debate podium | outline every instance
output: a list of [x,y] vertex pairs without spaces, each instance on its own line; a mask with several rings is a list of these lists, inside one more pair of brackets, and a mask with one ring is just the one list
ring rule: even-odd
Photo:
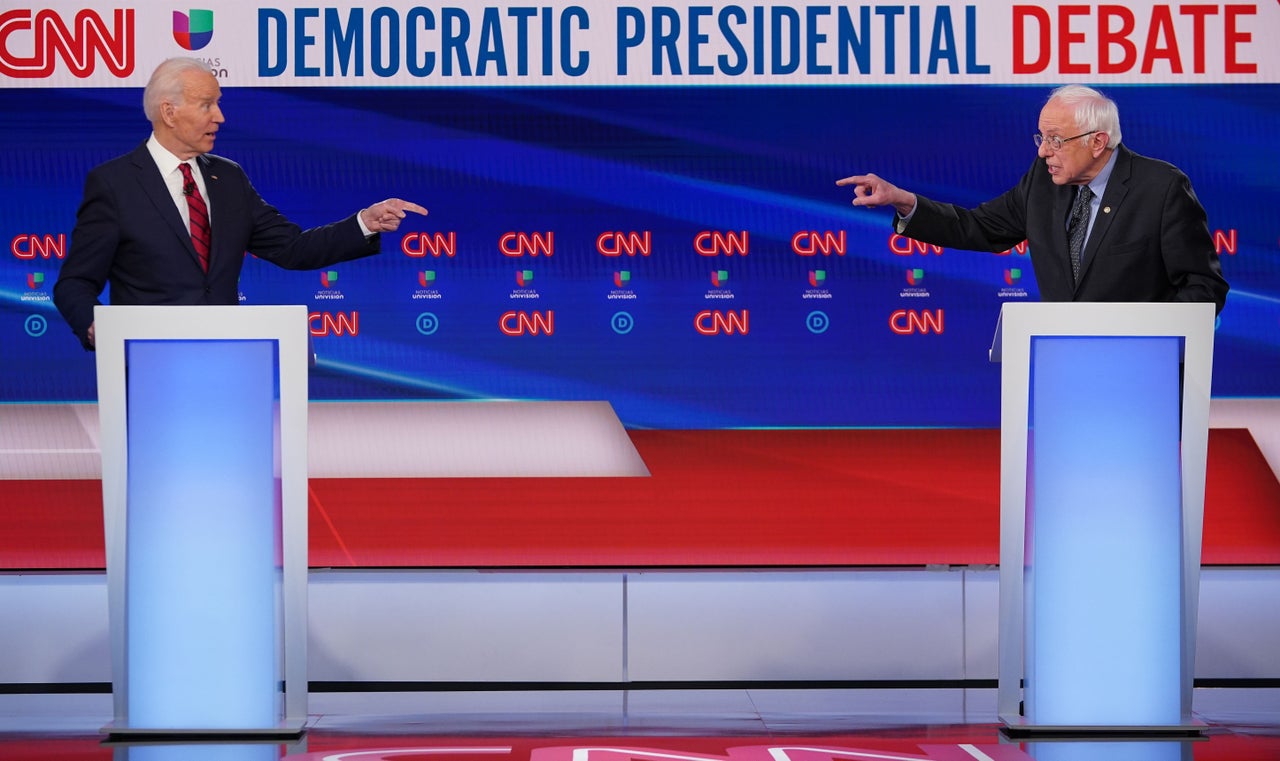
[[1003,305],[990,357],[1001,364],[1001,499],[998,714],[1009,734],[1198,734],[1202,727],[1191,716],[1215,312],[1212,303],[1008,303]]
[[99,306],[94,309],[114,720],[102,730],[112,738],[300,737],[307,719],[306,651],[308,322],[304,306]]

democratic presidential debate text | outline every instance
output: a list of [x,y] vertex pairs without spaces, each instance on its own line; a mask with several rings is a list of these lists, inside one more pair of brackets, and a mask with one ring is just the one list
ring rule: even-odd
[[[1133,1],[1124,4],[1030,3],[1002,0],[981,2],[708,4],[695,2],[604,4],[489,2],[418,3],[407,0],[374,4],[254,3],[226,0],[198,13],[199,35],[190,15],[151,8],[99,8],[57,0],[0,12],[0,77],[46,80],[56,86],[144,83],[153,65],[167,55],[199,51],[226,83],[313,86],[378,84],[411,86],[500,85],[963,83],[1001,84],[1064,77],[1144,78],[1164,82],[1280,80],[1280,52],[1266,41],[1280,19],[1280,4]],[[166,38],[176,47],[170,52],[153,43]]]

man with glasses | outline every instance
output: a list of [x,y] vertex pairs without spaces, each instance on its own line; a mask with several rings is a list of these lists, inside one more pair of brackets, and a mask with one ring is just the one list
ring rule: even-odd
[[896,232],[919,241],[952,248],[1000,252],[1027,240],[1042,301],[1181,302],[1214,302],[1220,313],[1228,290],[1207,224],[1207,216],[1184,173],[1170,164],[1134,153],[1122,144],[1117,105],[1095,89],[1072,84],[1053,91],[1041,111],[1036,135],[1037,159],[1015,187],[971,210],[908,193],[872,173],[839,179],[837,186],[854,186],[853,206],[893,206]]

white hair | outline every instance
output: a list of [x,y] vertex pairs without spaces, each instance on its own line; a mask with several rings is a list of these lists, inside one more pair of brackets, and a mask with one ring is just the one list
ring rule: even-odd
[[212,74],[210,66],[200,59],[185,57],[178,57],[165,60],[156,68],[144,90],[143,99],[144,112],[148,120],[154,124],[159,118],[160,104],[166,101],[179,105],[183,102],[183,75],[192,70]]
[[1121,144],[1121,132],[1118,109],[1115,102],[1097,90],[1083,85],[1073,84],[1060,87],[1052,91],[1046,102],[1055,100],[1072,109],[1077,124],[1080,129],[1103,132],[1109,136],[1108,147],[1113,149]]

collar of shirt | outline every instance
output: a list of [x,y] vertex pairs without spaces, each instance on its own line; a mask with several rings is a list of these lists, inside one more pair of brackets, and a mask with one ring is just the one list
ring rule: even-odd
[[[159,170],[169,192],[183,219],[184,224],[189,224],[187,205],[183,192],[183,177],[178,167],[183,161],[159,144],[153,132],[146,144],[151,157]],[[194,159],[184,162],[191,166],[193,177],[198,186],[207,206],[211,206],[203,175]],[[211,207],[209,212],[211,217],[213,212]]]
[[1098,207],[1104,194],[1118,156],[1117,152],[1113,150],[1111,155],[1106,163],[1094,178],[1087,185],[1094,195],[1091,213],[1091,217]]

